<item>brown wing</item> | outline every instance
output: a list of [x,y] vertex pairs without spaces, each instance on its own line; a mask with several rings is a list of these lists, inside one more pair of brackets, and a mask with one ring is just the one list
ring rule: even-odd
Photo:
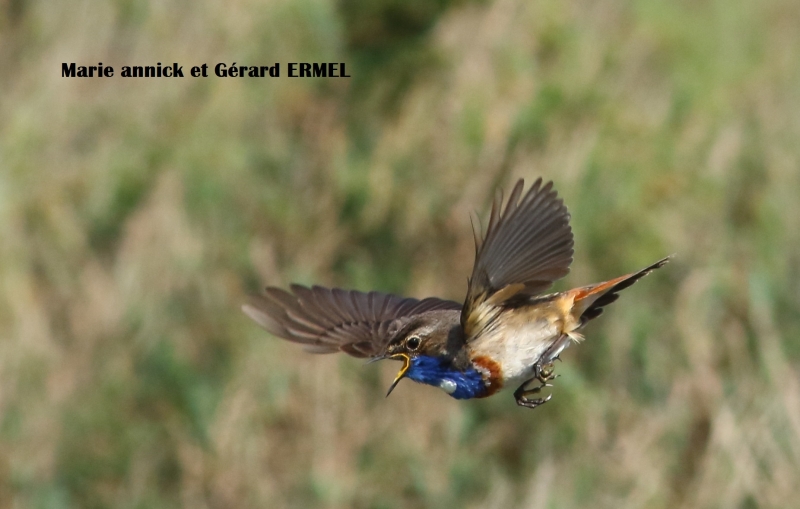
[[515,186],[504,209],[502,193],[498,194],[494,201],[488,227],[482,241],[475,231],[476,257],[461,320],[468,341],[478,336],[502,303],[513,297],[520,298],[538,294],[549,288],[555,280],[568,274],[573,254],[573,237],[569,222],[570,216],[566,207],[553,189],[553,182],[543,185],[540,177],[523,197],[524,180],[520,179]]
[[288,340],[306,345],[305,350],[315,353],[331,353],[342,351],[356,357],[371,357],[380,354],[389,339],[388,328],[395,319],[437,309],[461,309],[460,303],[431,297],[421,300],[376,292],[368,293],[316,286],[309,288],[298,285],[291,285],[291,293],[278,288],[268,287],[262,295],[253,297],[242,309],[247,315],[272,334]]

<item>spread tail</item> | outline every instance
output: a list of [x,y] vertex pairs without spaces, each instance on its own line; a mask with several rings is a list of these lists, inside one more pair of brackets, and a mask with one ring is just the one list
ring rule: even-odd
[[578,328],[583,326],[590,320],[599,316],[603,311],[603,307],[617,300],[619,296],[618,292],[632,285],[638,280],[654,270],[663,266],[671,259],[672,254],[639,271],[616,278],[612,280],[571,290],[566,294],[571,294],[574,302],[570,313],[579,324]]

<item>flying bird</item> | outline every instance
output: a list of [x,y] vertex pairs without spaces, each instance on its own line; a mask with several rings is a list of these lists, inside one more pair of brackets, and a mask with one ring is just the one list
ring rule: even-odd
[[573,236],[569,222],[571,216],[550,182],[545,185],[540,177],[524,194],[524,180],[518,180],[503,208],[502,192],[495,198],[485,236],[474,229],[475,261],[464,304],[431,296],[421,300],[382,293],[290,285],[289,292],[272,286],[243,306],[244,313],[273,335],[304,345],[307,351],[315,353],[342,352],[372,361],[392,359],[403,363],[388,391],[387,397],[403,378],[438,387],[455,399],[485,398],[505,389],[513,389],[516,403],[532,409],[548,401],[552,394],[543,399],[538,393],[555,378],[553,363],[565,348],[582,340],[581,329],[618,298],[618,293],[670,260],[668,256],[643,269],[603,282],[557,293],[543,294],[555,281],[565,276],[573,259]]

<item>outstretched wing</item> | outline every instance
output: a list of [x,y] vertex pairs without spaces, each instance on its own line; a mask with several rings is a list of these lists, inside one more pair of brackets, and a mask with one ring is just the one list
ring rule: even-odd
[[460,303],[431,297],[421,300],[376,292],[368,293],[316,286],[309,288],[298,285],[291,285],[291,292],[269,286],[262,295],[255,296],[242,308],[245,313],[270,333],[290,341],[306,345],[305,350],[315,353],[331,353],[342,351],[356,357],[372,357],[381,353],[389,339],[389,326],[396,319],[433,310],[448,309],[461,309]]
[[553,182],[543,185],[540,177],[523,197],[524,180],[520,179],[515,186],[504,209],[502,193],[498,193],[493,204],[489,223],[483,241],[475,231],[476,257],[461,320],[468,341],[476,338],[501,308],[502,304],[513,298],[520,299],[538,294],[549,288],[555,280],[568,274],[573,254],[573,235],[569,224],[570,216],[566,207],[553,189]]

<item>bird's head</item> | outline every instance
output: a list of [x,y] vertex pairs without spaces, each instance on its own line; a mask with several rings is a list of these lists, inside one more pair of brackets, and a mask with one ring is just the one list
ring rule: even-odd
[[463,343],[458,312],[440,310],[425,313],[406,320],[399,320],[390,327],[391,338],[381,355],[372,360],[390,359],[399,360],[404,363],[388,390],[387,396],[392,392],[401,379],[408,377],[418,382],[431,384],[439,375],[444,366],[449,366],[463,349]]

